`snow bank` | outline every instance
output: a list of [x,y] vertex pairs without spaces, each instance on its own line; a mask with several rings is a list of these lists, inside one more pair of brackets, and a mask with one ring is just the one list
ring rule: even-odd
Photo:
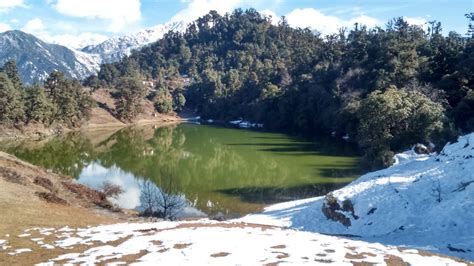
[[389,168],[364,175],[345,187],[332,193],[338,204],[342,205],[344,201],[352,203],[354,213],[338,209],[335,213],[343,214],[350,222],[350,226],[344,226],[339,222],[328,219],[321,209],[328,207],[327,198],[323,197],[271,206],[261,214],[249,215],[241,220],[254,222],[261,221],[271,224],[290,227],[313,232],[336,234],[356,235],[367,241],[379,242],[385,244],[410,246],[474,260],[474,133],[460,138],[456,143],[446,145],[439,155],[417,155],[410,151],[396,156],[397,164]]

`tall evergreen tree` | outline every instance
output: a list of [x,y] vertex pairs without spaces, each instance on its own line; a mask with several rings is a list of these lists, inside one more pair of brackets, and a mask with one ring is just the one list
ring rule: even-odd
[[33,87],[29,88],[26,92],[26,112],[27,122],[33,122],[31,121],[42,123],[49,123],[53,121],[53,116],[56,112],[56,106],[52,102],[46,95],[44,88],[38,85],[34,85]]
[[12,83],[14,87],[18,90],[22,90],[22,82],[17,68],[16,61],[14,60],[10,60],[6,62],[0,71],[5,73],[8,77]]
[[21,124],[24,119],[24,103],[21,92],[16,88],[5,73],[0,72],[0,123],[8,125],[17,125]]
[[118,91],[116,99],[116,112],[118,117],[125,120],[131,120],[141,113],[143,108],[142,105],[142,100],[146,94],[146,90],[140,80],[135,77],[122,77],[118,82],[116,88]]

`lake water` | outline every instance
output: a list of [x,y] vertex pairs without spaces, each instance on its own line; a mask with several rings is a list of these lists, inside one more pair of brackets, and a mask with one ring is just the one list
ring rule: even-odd
[[186,199],[188,206],[181,215],[193,216],[223,214],[228,217],[235,217],[258,211],[268,204],[322,195],[343,186],[361,173],[357,167],[357,158],[352,148],[347,144],[330,139],[309,141],[280,134],[193,124],[181,124],[157,129],[152,126],[127,128],[116,131],[75,132],[62,136],[40,141],[22,141],[2,143],[1,149],[31,163],[42,166],[55,172],[72,176],[82,183],[95,188],[100,188],[106,181],[121,186],[124,192],[114,200],[121,207],[139,210],[141,203],[141,193],[144,182],[148,180],[158,187],[177,194]]

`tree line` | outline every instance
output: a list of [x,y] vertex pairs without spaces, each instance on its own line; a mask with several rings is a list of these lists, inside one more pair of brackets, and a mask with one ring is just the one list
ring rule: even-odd
[[89,118],[90,110],[94,105],[94,102],[87,93],[83,90],[82,85],[78,80],[69,80],[60,72],[54,72],[49,75],[43,85],[36,84],[32,86],[26,86],[20,79],[16,64],[14,60],[9,60],[0,69],[0,125],[12,127],[20,128],[31,123],[41,123],[49,126],[53,124],[59,124],[71,127],[76,127],[85,119]]

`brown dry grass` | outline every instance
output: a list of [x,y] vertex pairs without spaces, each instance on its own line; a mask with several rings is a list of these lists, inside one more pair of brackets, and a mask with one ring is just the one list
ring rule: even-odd
[[[41,249],[36,243],[30,241],[31,237],[45,237],[43,236],[34,236],[23,238],[17,236],[23,234],[25,229],[36,227],[52,227],[59,228],[67,225],[71,227],[84,227],[90,225],[108,224],[123,221],[127,218],[119,214],[112,213],[94,206],[94,204],[85,199],[79,199],[72,193],[63,188],[60,184],[64,182],[72,182],[71,178],[50,173],[40,168],[21,161],[0,151],[0,239],[6,239],[9,245],[15,248],[30,248],[34,251],[16,256],[9,256],[6,251],[0,251],[0,265],[29,265],[40,262],[59,255],[65,251]],[[42,195],[51,199],[59,198],[69,205],[48,203]],[[21,182],[14,182],[15,177]],[[8,233],[10,237],[6,237]]]

